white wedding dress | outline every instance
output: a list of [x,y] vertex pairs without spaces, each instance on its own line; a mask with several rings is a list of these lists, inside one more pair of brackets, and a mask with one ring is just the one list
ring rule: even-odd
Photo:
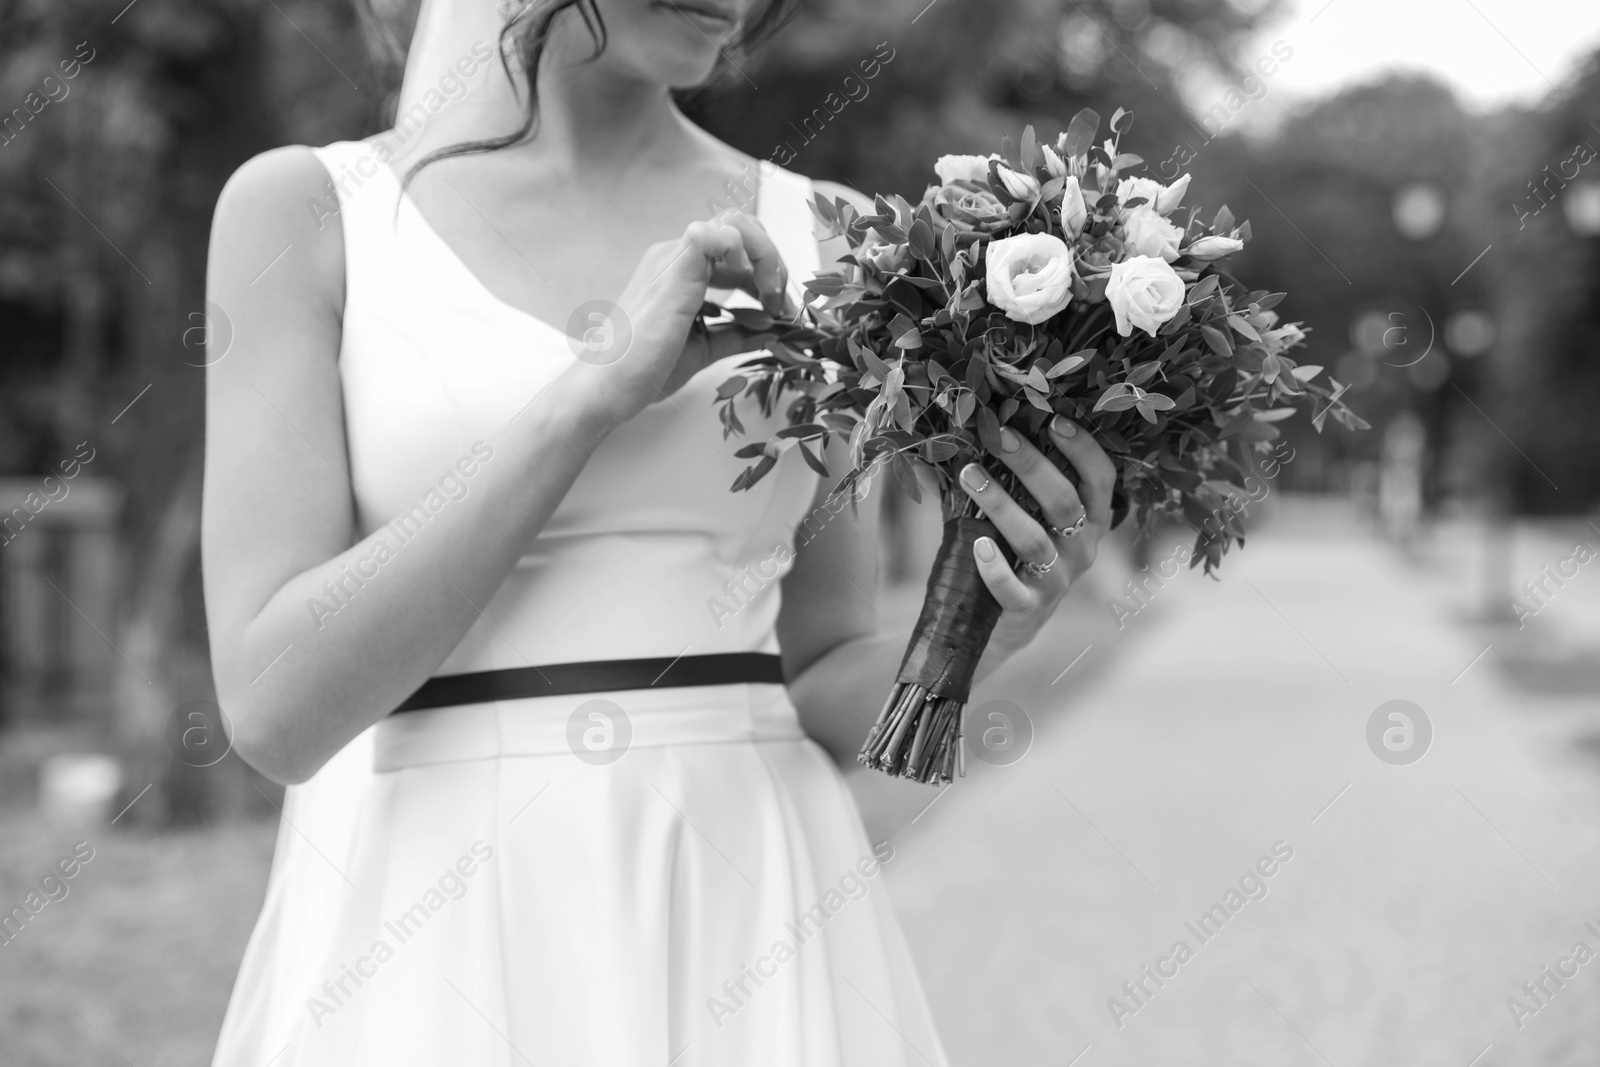
[[[893,848],[869,842],[838,768],[802,731],[782,685],[736,684],[522,699],[397,714],[368,730],[305,784],[289,788],[264,906],[241,966],[216,1052],[215,1067],[515,1067],[888,1067],[946,1063],[880,870]],[[728,491],[744,462],[731,454],[774,428],[750,402],[740,408],[748,433],[724,440],[712,397],[733,363],[714,364],[608,436],[439,674],[594,660],[777,650],[778,579],[743,582],[745,603],[731,616],[707,607],[744,568],[783,558],[819,480],[791,451],[753,491]],[[340,189],[348,277],[340,366],[353,485],[364,535],[416,503],[471,446],[503,425],[574,357],[564,331],[497,300],[455,256],[364,143],[342,142],[316,151]],[[807,179],[781,170],[762,181],[758,213],[798,279],[817,270]],[[627,718],[581,719],[576,729],[632,735],[614,763],[580,759],[569,739],[574,709],[596,698],[612,702]]]

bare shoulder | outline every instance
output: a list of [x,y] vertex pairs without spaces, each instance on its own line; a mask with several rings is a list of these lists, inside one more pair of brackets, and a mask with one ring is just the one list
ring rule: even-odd
[[338,204],[327,169],[308,146],[285,146],[259,154],[242,164],[227,181],[218,200],[212,222],[210,269],[212,282],[227,285],[241,280],[251,287],[280,253],[295,259],[295,271],[284,271],[280,284],[289,284],[303,292],[318,289],[330,297],[342,298],[344,257],[342,227],[337,224]]

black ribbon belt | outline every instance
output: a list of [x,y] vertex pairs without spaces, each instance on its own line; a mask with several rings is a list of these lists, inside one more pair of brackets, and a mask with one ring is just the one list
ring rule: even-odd
[[395,713],[441,707],[526,698],[621,690],[754,683],[784,684],[785,680],[779,655],[763,653],[743,652],[581,662],[435,676],[425,683],[396,709]]

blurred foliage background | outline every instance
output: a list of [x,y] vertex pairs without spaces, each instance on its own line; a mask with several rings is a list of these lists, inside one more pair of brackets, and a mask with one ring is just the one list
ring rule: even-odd
[[[1246,41],[1277,10],[1277,0],[879,0],[816,0],[774,45],[683,103],[712,132],[762,159],[786,140],[797,151],[790,168],[867,190],[920,195],[937,153],[993,150],[1029,122],[1052,136],[1079,107],[1135,112],[1129,145],[1165,176],[1194,172],[1189,201],[1252,220],[1255,238],[1236,266],[1252,283],[1292,294],[1280,310],[1312,328],[1306,361],[1327,366],[1376,429],[1361,436],[1291,427],[1298,456],[1281,481],[1286,488],[1376,498],[1385,448],[1420,449],[1424,508],[1539,514],[1585,514],[1600,495],[1600,363],[1594,358],[1600,305],[1600,167],[1571,180],[1576,145],[1600,143],[1600,64],[1595,60],[1535,108],[1471,115],[1442,84],[1397,77],[1303,105],[1274,136],[1244,138],[1237,117],[1272,81]],[[399,73],[347,4],[296,0],[2,0],[0,25],[0,475],[12,500],[87,441],[97,453],[85,476],[113,485],[111,590],[93,608],[17,585],[67,563],[5,545],[3,720],[15,727],[70,712],[94,745],[111,744],[139,768],[126,780],[160,784],[129,819],[173,823],[263,803],[243,767],[204,773],[151,755],[175,705],[212,696],[197,565],[203,418],[204,267],[211,209],[227,176],[248,157],[278,145],[358,138],[380,129]],[[884,41],[895,52],[863,98],[817,116],[826,99]],[[1204,109],[1191,105],[1196,81],[1222,87]],[[378,6],[404,28],[407,2]]]

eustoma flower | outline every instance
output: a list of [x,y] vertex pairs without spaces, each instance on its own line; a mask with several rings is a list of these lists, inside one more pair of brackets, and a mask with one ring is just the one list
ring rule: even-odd
[[979,232],[992,232],[1009,224],[1009,212],[997,197],[986,189],[969,189],[954,185],[946,185],[936,189],[931,203],[932,209],[941,220],[953,223],[961,230],[975,230]]
[[1140,206],[1129,212],[1123,223],[1124,240],[1128,249],[1138,255],[1156,257],[1169,263],[1177,259],[1184,231],[1151,208]]
[[1044,322],[1064,309],[1071,300],[1072,256],[1070,248],[1060,239],[1050,234],[1037,233],[1020,235],[991,242],[986,251],[986,280],[988,300],[999,308],[1011,319],[1033,325]]
[[1183,303],[1185,290],[1183,281],[1163,259],[1147,256],[1137,256],[1113,265],[1105,294],[1115,316],[1118,335],[1129,337],[1134,329],[1143,329],[1154,338],[1158,329],[1175,315]]
[[1238,252],[1243,249],[1244,243],[1237,239],[1224,236],[1207,236],[1198,239],[1184,250],[1184,254],[1195,260],[1208,261]]
[[946,184],[959,180],[982,182],[986,180],[989,172],[989,160],[1001,158],[997,153],[989,156],[969,155],[945,155],[938,158],[934,165],[934,169],[941,183]]
[[1161,215],[1168,215],[1179,206],[1190,182],[1190,175],[1186,174],[1170,186],[1164,186],[1150,178],[1127,178],[1120,181],[1116,190],[1117,198],[1125,204],[1129,199],[1144,198],[1151,208]]
[[1002,164],[997,170],[1001,182],[1007,193],[1017,200],[1028,201],[1035,199],[1040,195],[1041,187],[1037,179],[1031,175],[1011,169]]
[[1066,178],[1068,169],[1066,163],[1049,145],[1040,145],[1040,151],[1044,159],[1046,169],[1052,178]]
[[1069,176],[1064,181],[1060,212],[1060,219],[1064,232],[1070,237],[1076,238],[1082,232],[1087,216],[1087,207],[1077,178]]
[[857,260],[870,263],[880,271],[887,273],[895,271],[904,265],[908,258],[903,245],[897,245],[887,240],[876,228],[868,230],[861,244],[856,251]]

